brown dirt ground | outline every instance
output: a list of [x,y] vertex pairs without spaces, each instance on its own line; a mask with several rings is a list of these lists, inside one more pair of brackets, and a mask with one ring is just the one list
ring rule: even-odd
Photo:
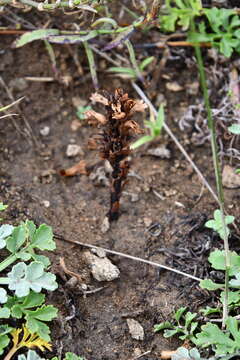
[[[25,97],[20,106],[20,116],[14,118],[24,134],[19,133],[9,118],[0,121],[0,187],[1,201],[9,205],[3,220],[15,224],[24,219],[33,219],[37,224],[46,223],[52,226],[55,234],[71,239],[108,248],[161,263],[165,263],[165,253],[158,252],[159,248],[171,248],[180,242],[187,249],[202,240],[207,233],[197,228],[193,236],[188,233],[192,225],[180,225],[183,217],[197,217],[201,214],[209,217],[217,206],[205,188],[199,201],[202,185],[186,161],[168,136],[163,135],[149,147],[165,144],[171,152],[171,159],[160,159],[145,155],[145,149],[141,148],[132,155],[132,170],[141,177],[130,177],[125,191],[138,195],[138,201],[132,203],[129,195],[122,195],[122,215],[106,234],[101,233],[101,226],[104,216],[108,212],[109,194],[107,186],[92,183],[88,176],[80,175],[68,178],[59,176],[58,170],[71,166],[83,158],[92,163],[97,160],[97,153],[87,151],[87,140],[94,130],[85,123],[76,131],[71,131],[71,122],[77,118],[72,99],[77,96],[87,101],[93,90],[91,80],[86,76],[79,76],[67,46],[56,46],[58,64],[62,73],[71,75],[71,81],[68,87],[56,81],[49,83],[29,82],[23,90],[13,90],[14,98]],[[154,324],[167,319],[172,311],[182,305],[188,304],[193,309],[208,301],[209,297],[199,290],[197,283],[166,271],[160,271],[150,266],[111,255],[111,260],[119,267],[121,275],[118,280],[108,283],[100,284],[93,280],[83,259],[83,248],[72,245],[57,238],[57,250],[50,256],[53,263],[52,270],[59,276],[59,289],[49,296],[48,300],[59,308],[59,318],[53,322],[54,353],[73,351],[89,360],[134,360],[139,354],[151,351],[140,359],[158,360],[163,349],[175,349],[178,343],[174,340],[163,339],[162,334],[153,334]],[[11,81],[26,76],[52,76],[50,60],[42,43],[36,42],[19,49],[11,49],[12,37],[6,37],[3,42],[3,51],[0,74],[9,88]],[[193,147],[186,134],[179,132],[175,121],[179,116],[179,105],[192,103],[195,98],[186,94],[185,88],[179,92],[172,92],[166,89],[166,79],[159,77],[156,81],[158,94],[164,94],[167,102],[167,122],[180,139],[212,186],[215,186],[209,146]],[[89,289],[105,286],[102,291],[83,296],[80,285],[72,288],[65,284],[69,278],[59,267],[59,257],[64,257],[67,268],[82,276]],[[167,63],[163,73],[183,85],[197,79],[196,69],[190,71],[181,65]],[[132,96],[137,97],[126,81],[111,78],[103,72],[99,74],[101,87],[111,90],[120,85],[128,90]],[[132,340],[127,327],[126,318],[133,318],[140,322],[145,332],[144,341]],[[239,197],[235,191],[226,190],[226,203],[233,215],[239,215]],[[66,148],[69,143],[80,144],[85,154],[71,159],[66,157]],[[156,237],[148,229],[152,223],[162,228],[160,234]],[[8,104],[10,99],[1,87],[1,103]],[[50,135],[40,136],[40,128],[50,126]],[[26,134],[23,115],[31,128],[33,134]],[[195,276],[203,276],[198,266]],[[164,200],[157,197],[153,190],[161,194]],[[85,71],[86,64],[79,53]],[[49,201],[49,207],[44,206],[45,201]],[[213,246],[218,244],[217,239]],[[185,292],[187,286],[190,290]]]

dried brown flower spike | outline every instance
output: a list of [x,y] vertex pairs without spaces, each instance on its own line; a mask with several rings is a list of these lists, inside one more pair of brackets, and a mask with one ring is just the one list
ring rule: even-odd
[[112,174],[110,208],[108,215],[110,221],[117,220],[119,216],[119,203],[124,184],[125,184],[130,165],[127,158],[131,152],[130,145],[132,139],[134,135],[144,133],[136,121],[131,119],[135,112],[143,112],[147,105],[141,100],[134,100],[129,98],[127,93],[124,93],[122,89],[116,89],[114,94],[110,94],[105,91],[101,94],[97,93],[93,94],[91,98],[92,101],[101,103],[105,105],[108,114],[105,116],[92,110],[86,112],[85,114],[88,119],[89,123],[103,127],[103,132],[100,134],[90,139],[92,148],[94,143],[99,144],[100,157],[109,161],[113,169]]

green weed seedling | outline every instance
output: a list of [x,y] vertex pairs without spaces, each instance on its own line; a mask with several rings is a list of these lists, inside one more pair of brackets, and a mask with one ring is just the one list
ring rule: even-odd
[[154,326],[154,332],[158,332],[159,331],[164,330],[163,336],[166,338],[176,335],[176,334],[181,335],[178,337],[182,340],[191,339],[193,336],[193,334],[196,329],[198,325],[198,321],[192,321],[196,318],[197,314],[197,313],[186,312],[187,307],[180,307],[173,316],[173,319],[176,321],[173,323],[168,322],[170,321],[163,322]]
[[[50,330],[47,324],[49,322],[57,316],[57,309],[51,305],[45,305],[45,295],[42,290],[54,291],[57,287],[56,279],[55,275],[49,272],[50,261],[48,257],[44,255],[39,255],[36,251],[54,250],[56,246],[54,241],[51,227],[43,224],[38,227],[31,221],[27,220],[18,226],[14,226],[7,224],[0,225],[0,249],[4,249],[10,254],[0,262],[0,272],[6,271],[7,268],[11,267],[4,277],[0,277],[0,318],[2,322],[0,326],[0,355],[4,354],[4,350],[12,341],[12,347],[4,359],[10,360],[15,353],[20,349],[24,347],[31,347],[36,346],[42,351],[46,348],[51,350],[50,340]],[[12,328],[12,319],[19,319],[24,328]],[[1,203],[0,205],[1,211],[7,207]]]
[[239,135],[240,135],[240,124],[234,124],[229,127],[228,128],[229,131],[234,134]]
[[144,70],[154,59],[153,55],[152,57],[148,57],[141,62],[139,66],[139,71],[136,70],[136,67],[135,69],[130,67],[110,67],[108,70],[108,72],[116,73],[117,75],[127,79],[137,80],[139,77],[139,73],[141,74],[140,77],[142,78]]
[[164,107],[162,103],[159,108],[158,113],[156,119],[153,118],[152,120],[146,120],[144,123],[147,128],[150,129],[150,135],[147,135],[143,136],[131,145],[131,149],[135,149],[142,145],[152,141],[158,137],[159,136],[160,136],[163,126],[165,118],[164,113]]
[[[224,226],[221,215],[221,211],[217,209],[217,210],[214,211],[214,219],[207,221],[205,225],[208,228],[210,228],[217,232],[221,238],[222,239],[224,239]],[[228,225],[233,223],[234,219],[234,217],[229,215],[227,216],[225,216],[225,224]],[[230,234],[230,231],[228,227],[226,225],[227,236],[231,235]]]
[[77,116],[80,120],[84,120],[86,118],[85,116],[85,112],[90,110],[92,109],[91,106],[79,106],[77,109],[76,116],[77,114]]

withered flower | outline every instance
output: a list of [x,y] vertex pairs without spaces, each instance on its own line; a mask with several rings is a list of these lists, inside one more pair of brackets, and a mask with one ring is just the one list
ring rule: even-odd
[[124,184],[125,184],[130,165],[127,159],[131,152],[130,145],[132,139],[134,135],[144,133],[137,122],[131,119],[135,112],[143,112],[147,106],[143,101],[130,99],[127,93],[124,93],[122,89],[116,89],[113,95],[103,90],[102,94],[96,93],[91,96],[92,101],[104,104],[107,112],[106,116],[103,115],[94,111],[85,112],[85,114],[91,124],[101,126],[103,130],[101,134],[94,136],[90,143],[97,143],[99,148],[100,157],[109,161],[112,167],[111,191],[110,208],[108,215],[110,221],[117,220],[119,216],[119,203]]

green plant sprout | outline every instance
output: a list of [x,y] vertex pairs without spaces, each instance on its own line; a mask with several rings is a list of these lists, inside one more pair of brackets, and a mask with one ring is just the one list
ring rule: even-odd
[[[214,229],[213,230],[218,233],[222,240],[223,238],[224,240],[224,225],[222,221],[221,211],[218,209],[214,211],[214,219],[212,220],[207,221],[204,225],[208,228]],[[233,223],[234,221],[234,216],[227,215],[226,217],[225,215],[225,223],[226,227],[225,229],[227,233],[227,236],[231,235],[230,234],[230,229],[226,226]]]
[[158,137],[160,136],[163,126],[165,118],[164,113],[164,108],[163,104],[161,104],[158,111],[156,119],[155,120],[153,115],[152,118],[153,119],[144,121],[145,126],[150,129],[150,135],[147,135],[143,136],[131,145],[131,149],[135,149],[142,145],[152,141]]
[[115,73],[119,76],[123,77],[123,78],[135,80],[139,78],[142,79],[143,77],[143,72],[146,67],[154,60],[154,57],[152,56],[150,57],[148,57],[141,62],[137,68],[135,65],[135,68],[127,67],[111,67],[106,71],[110,72]]
[[9,205],[4,205],[1,201],[0,204],[0,211],[4,211],[8,206]]
[[186,312],[187,307],[182,307],[176,311],[173,316],[173,319],[176,321],[173,323],[168,322],[170,321],[163,322],[154,326],[154,332],[158,332],[159,331],[164,330],[164,332],[163,336],[166,338],[170,337],[176,334],[180,334],[179,338],[182,340],[191,339],[193,336],[193,334],[196,329],[198,325],[198,321],[192,321],[197,317],[197,313]]
[[232,133],[236,135],[240,135],[240,124],[232,124],[229,128],[228,126],[228,130]]
[[79,106],[77,109],[76,116],[77,114],[77,116],[80,120],[84,120],[86,118],[85,116],[85,112],[90,110],[92,109],[91,106]]

